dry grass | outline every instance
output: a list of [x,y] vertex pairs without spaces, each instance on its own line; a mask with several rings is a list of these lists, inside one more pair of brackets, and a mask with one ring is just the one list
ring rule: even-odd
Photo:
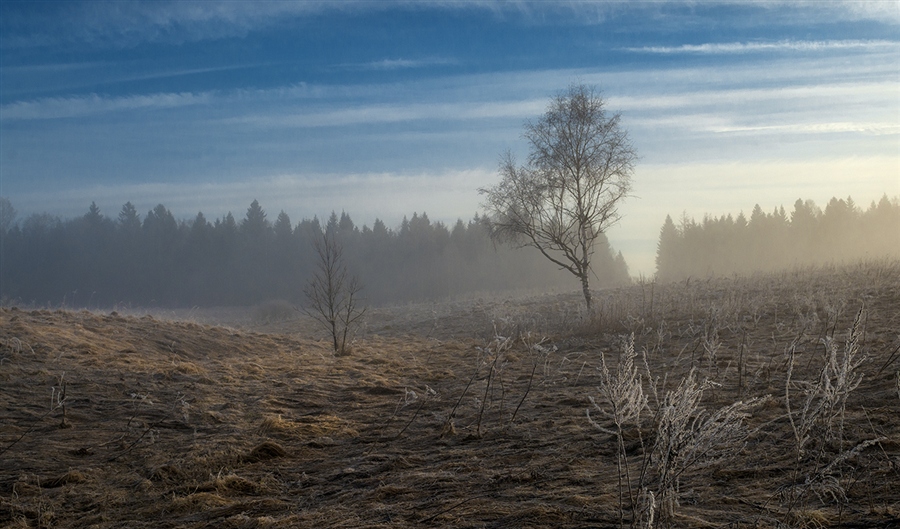
[[[301,322],[268,323],[257,333],[248,314],[242,326],[224,327],[146,317],[0,309],[0,526],[5,527],[520,527],[614,527],[631,521],[620,514],[617,455],[621,449],[632,466],[662,442],[653,428],[623,427],[620,441],[614,419],[594,413],[593,418],[613,434],[596,430],[584,416],[607,373],[652,371],[640,380],[651,410],[685,396],[702,414],[683,429],[696,445],[703,425],[732,403],[769,394],[775,396],[741,420],[749,436],[727,444],[735,452],[727,465],[700,465],[679,473],[673,527],[888,527],[900,524],[900,406],[896,349],[900,343],[900,265],[883,263],[859,267],[655,286],[637,286],[598,294],[603,320],[584,322],[577,313],[578,295],[523,299],[512,303],[472,300],[444,305],[387,308],[373,311],[351,357],[338,357]],[[858,386],[837,401],[844,413],[830,415],[835,436],[806,444],[799,468],[794,422],[833,353],[838,369],[850,336],[856,336]],[[838,484],[844,495],[836,498],[823,485],[790,506],[790,492],[809,475],[822,475],[821,485]],[[634,332],[635,368],[618,365],[624,337]],[[484,352],[495,332],[515,339],[502,355]],[[864,305],[866,316],[853,332],[855,314]],[[694,372],[694,390],[678,389]],[[790,387],[792,416],[786,412],[785,388]],[[704,379],[717,383],[696,395]],[[452,429],[441,431],[453,409]]]

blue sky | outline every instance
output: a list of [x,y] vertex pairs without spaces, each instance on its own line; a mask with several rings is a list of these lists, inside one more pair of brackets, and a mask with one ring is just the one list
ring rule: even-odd
[[143,213],[162,202],[179,218],[220,217],[230,211],[240,218],[255,197],[273,219],[283,208],[294,220],[346,209],[358,224],[371,224],[377,216],[393,227],[415,210],[447,223],[470,218],[479,208],[478,188],[496,183],[499,156],[508,149],[523,156],[522,123],[540,116],[551,96],[577,81],[597,85],[623,121],[641,157],[635,172],[633,196],[622,206],[623,220],[608,232],[614,247],[623,251],[633,274],[652,274],[657,234],[665,217],[748,211],[758,202],[766,211],[810,197],[822,206],[832,196],[852,196],[860,204],[900,194],[900,1],[491,2],[487,1],[405,2],[166,2],[1,2],[0,7],[0,191],[24,217],[39,211],[70,217],[83,214],[94,200],[110,218],[129,200]]

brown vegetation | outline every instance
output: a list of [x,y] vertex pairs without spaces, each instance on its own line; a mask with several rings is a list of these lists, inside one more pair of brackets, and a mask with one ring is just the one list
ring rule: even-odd
[[[893,527],[900,523],[900,400],[897,377],[900,370],[900,263],[878,263],[863,266],[664,285],[644,285],[596,293],[596,320],[584,323],[577,294],[506,302],[474,301],[373,310],[350,356],[339,356],[302,321],[269,323],[264,327],[225,327],[144,317],[56,311],[0,309],[0,527],[614,527],[631,522],[630,490],[622,490],[625,462],[633,479],[656,439],[653,429],[619,428],[591,405],[604,406],[602,361],[614,373],[628,336],[654,378],[640,376],[651,407],[677,389],[690,373],[705,386],[698,404],[711,415],[739,400],[772,395],[743,418],[748,434],[728,463],[683,470],[670,494],[667,524],[678,527]],[[803,423],[802,407],[820,402],[823,366],[853,342],[860,385],[834,399],[826,421]],[[596,429],[585,415],[591,407],[593,420],[611,433]],[[830,434],[806,439],[820,425]]]

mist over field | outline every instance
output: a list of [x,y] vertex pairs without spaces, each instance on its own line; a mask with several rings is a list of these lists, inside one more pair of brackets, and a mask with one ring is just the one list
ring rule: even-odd
[[[50,214],[36,214],[6,228],[2,234],[3,265],[0,269],[0,291],[6,303],[22,303],[33,306],[89,307],[98,308],[146,306],[181,307],[235,305],[247,306],[280,299],[298,306],[305,303],[304,288],[319,263],[313,244],[323,233],[333,233],[341,243],[349,270],[360,277],[363,287],[362,300],[373,305],[438,300],[516,291],[536,293],[572,288],[576,282],[535,251],[494,244],[479,218],[449,226],[429,220],[427,213],[414,213],[397,227],[388,228],[380,219],[371,226],[356,226],[349,213],[332,214],[326,219],[305,219],[294,225],[284,211],[272,223],[262,206],[255,200],[239,221],[231,215],[210,221],[200,213],[192,221],[180,221],[162,204],[142,216],[128,202],[114,221],[92,206],[84,216],[64,221]],[[623,285],[630,280],[622,254],[615,255],[604,237],[597,246],[595,264],[599,286]]]
[[661,281],[782,271],[805,267],[857,262],[900,259],[900,204],[897,197],[890,198],[885,194],[877,203],[873,201],[867,208],[858,207],[852,198],[832,198],[822,211],[812,200],[797,199],[789,213],[781,206],[766,214],[757,203],[748,219],[743,213],[715,216],[705,215],[701,221],[684,215],[676,221],[668,215],[660,231],[656,260],[657,269],[655,278]]
[[[349,269],[362,280],[362,301],[373,306],[428,301],[434,302],[481,296],[516,296],[577,291],[576,278],[533,249],[492,241],[486,225],[479,217],[449,225],[431,221],[426,213],[414,213],[395,228],[377,219],[372,226],[357,226],[348,212],[333,213],[326,219],[308,218],[294,224],[284,211],[273,220],[256,200],[240,220],[230,214],[210,221],[201,213],[191,220],[180,221],[162,204],[142,215],[128,202],[114,219],[92,204],[85,215],[67,220],[45,212],[20,219],[10,201],[2,198],[3,225],[0,234],[0,296],[5,304],[22,304],[26,306],[84,308],[252,306],[277,301],[300,307],[305,303],[304,288],[316,268],[318,259],[313,246],[317,233],[334,232],[342,242]],[[694,278],[724,277],[884,259],[900,260],[900,202],[886,196],[864,208],[847,199],[832,198],[822,210],[812,200],[797,200],[789,214],[782,206],[767,214],[757,205],[748,218],[741,213],[701,219],[668,217],[659,230],[655,273],[640,279],[664,282]],[[602,236],[594,250],[592,285],[596,289],[628,285],[634,280],[624,256]]]

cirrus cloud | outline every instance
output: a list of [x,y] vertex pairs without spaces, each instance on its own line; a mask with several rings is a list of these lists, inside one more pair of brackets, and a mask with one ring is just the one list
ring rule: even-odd
[[846,50],[876,50],[880,49],[891,50],[900,50],[900,41],[882,40],[831,40],[817,41],[795,40],[781,40],[772,42],[739,42],[688,44],[677,46],[651,46],[622,48],[627,51],[660,54],[677,54],[681,53],[698,54],[719,54],[748,53],[772,51],[797,51],[808,52]]

